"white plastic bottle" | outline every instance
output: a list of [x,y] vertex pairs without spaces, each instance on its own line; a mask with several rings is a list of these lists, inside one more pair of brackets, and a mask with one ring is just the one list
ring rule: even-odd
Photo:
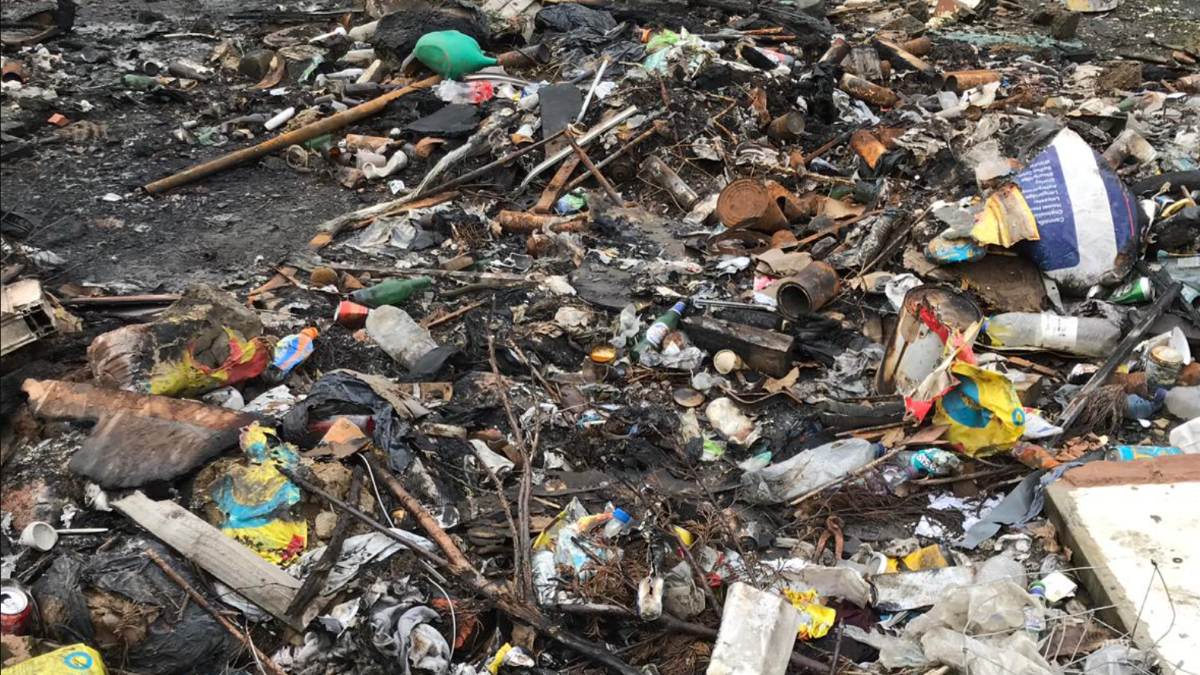
[[404,311],[394,306],[384,306],[371,310],[366,321],[366,329],[372,340],[392,358],[409,370],[424,356],[439,346],[426,331]]
[[1014,313],[997,314],[986,321],[986,334],[993,344],[999,347],[1029,349],[1040,349],[1081,356],[1098,357],[1110,355],[1123,337],[1119,324],[1106,319],[1085,317],[1064,317],[1051,313]]
[[606,522],[602,532],[603,539],[607,541],[611,541],[622,534],[629,529],[632,518],[630,514],[620,508],[616,508],[611,512],[612,518]]

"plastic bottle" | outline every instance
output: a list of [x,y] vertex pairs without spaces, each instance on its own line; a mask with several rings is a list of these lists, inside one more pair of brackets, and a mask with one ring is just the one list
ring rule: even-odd
[[1049,313],[1002,313],[988,319],[985,328],[988,337],[994,345],[1008,348],[1041,349],[1082,356],[1100,357],[1110,355],[1123,336],[1120,325],[1106,319],[1083,317],[1064,317]]
[[477,104],[491,100],[496,95],[496,88],[493,82],[486,81],[459,82],[451,80],[445,80],[435,87],[435,94],[445,102],[452,104]]
[[1164,402],[1169,413],[1179,419],[1192,420],[1200,416],[1200,385],[1190,387],[1176,387],[1170,390],[1166,395]]
[[1140,445],[1136,446],[1124,445],[1118,445],[1107,451],[1105,456],[1107,461],[1119,461],[1123,462],[1184,454],[1180,448],[1174,447]]
[[1186,454],[1200,454],[1200,415],[1190,421],[1180,425],[1171,431],[1169,438],[1172,446],[1177,447]]
[[361,289],[351,293],[350,299],[354,302],[374,308],[390,305],[401,304],[414,294],[430,285],[433,280],[429,277],[420,277],[413,279],[392,279],[368,288]]
[[475,39],[458,31],[438,31],[425,34],[417,42],[413,51],[416,59],[444,78],[456,79],[463,75],[497,64],[496,58],[486,56]]
[[310,357],[314,350],[318,331],[315,327],[307,327],[299,333],[281,338],[275,345],[273,360],[261,377],[265,381],[271,384],[280,384],[293,369],[301,364]]
[[880,494],[894,494],[899,486],[925,475],[947,476],[962,463],[954,453],[935,448],[918,451],[906,451],[898,454],[886,464],[864,474],[857,482]]
[[681,301],[674,304],[670,310],[659,316],[656,320],[646,331],[643,336],[632,348],[632,354],[635,360],[640,360],[641,354],[647,351],[652,347],[657,348],[661,345],[666,335],[677,327],[682,315],[686,309],[686,302]]
[[629,529],[632,518],[627,512],[619,508],[612,510],[612,518],[606,523],[602,532],[602,538],[606,540],[612,540],[624,533]]
[[427,331],[418,324],[404,311],[389,305],[373,310],[366,319],[366,329],[370,337],[387,354],[407,369],[411,369],[421,358],[438,347]]

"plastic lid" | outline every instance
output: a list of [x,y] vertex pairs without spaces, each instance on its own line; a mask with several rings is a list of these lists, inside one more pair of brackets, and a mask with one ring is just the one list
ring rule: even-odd
[[1044,586],[1039,582],[1032,585],[1030,592],[1033,595],[1043,597],[1046,595],[1046,590]]
[[614,519],[624,524],[629,522],[632,520],[631,515],[619,508],[615,508],[612,512],[612,515]]

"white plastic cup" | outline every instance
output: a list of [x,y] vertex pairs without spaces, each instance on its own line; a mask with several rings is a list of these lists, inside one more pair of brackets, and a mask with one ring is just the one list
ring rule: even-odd
[[19,539],[20,544],[43,552],[51,550],[57,542],[59,536],[55,528],[47,522],[35,521],[28,524],[23,530]]

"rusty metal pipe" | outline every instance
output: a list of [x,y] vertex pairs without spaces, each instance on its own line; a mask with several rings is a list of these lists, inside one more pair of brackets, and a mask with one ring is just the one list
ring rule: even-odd
[[804,131],[806,124],[805,116],[799,112],[793,111],[780,116],[774,119],[768,126],[767,132],[768,136],[776,140],[787,141],[791,141],[799,138]]
[[856,98],[881,107],[893,107],[900,100],[898,95],[893,91],[885,87],[879,86],[859,77],[847,73],[843,75],[840,84],[840,88],[847,93]]
[[794,276],[778,282],[777,300],[780,313],[788,319],[795,320],[815,312],[832,300],[838,293],[840,286],[837,274],[832,266],[822,261],[814,261]]
[[553,215],[506,210],[499,213],[497,217],[497,221],[504,231],[511,233],[526,234],[542,231],[547,225],[552,232],[573,232],[582,229],[586,224],[585,216],[564,217]]
[[919,57],[909,52],[899,45],[884,39],[875,39],[875,45],[877,50],[894,65],[916,71],[925,79],[933,83],[935,87],[941,87],[943,83],[943,78],[936,68]]
[[433,87],[441,81],[440,76],[433,76],[383,95],[350,109],[255,145],[223,156],[146,185],[144,189],[151,194],[160,194],[175,188],[192,183],[235,166],[254,160],[334,131],[381,112],[392,101],[417,91]]
[[927,37],[919,37],[900,43],[900,47],[906,51],[916,56],[922,57],[927,56],[932,52],[932,41]]
[[516,69],[534,67],[548,63],[551,59],[552,53],[548,45],[541,44],[534,44],[500,54],[496,57],[498,62],[502,67]]
[[998,72],[990,70],[969,70],[965,71],[956,71],[945,73],[944,88],[955,93],[960,93],[978,86],[1000,81],[1001,77]]
[[831,44],[827,51],[821,57],[818,62],[820,64],[840,64],[850,52],[851,48],[849,44],[842,38],[837,38]]

